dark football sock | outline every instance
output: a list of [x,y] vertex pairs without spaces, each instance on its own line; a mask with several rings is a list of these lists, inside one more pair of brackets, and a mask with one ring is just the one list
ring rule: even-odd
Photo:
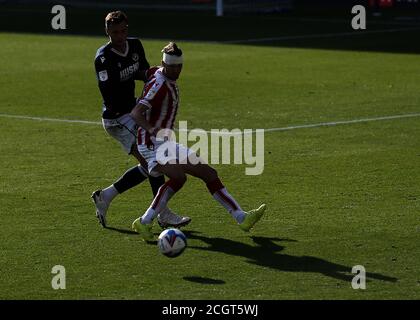
[[149,176],[149,180],[153,193],[154,198],[157,194],[159,189],[165,182],[165,180],[164,175],[160,175],[162,176],[156,177]]
[[135,166],[126,171],[117,181],[113,184],[115,188],[120,194],[129,189],[139,184],[145,180],[147,179],[147,174],[144,169],[140,166]]

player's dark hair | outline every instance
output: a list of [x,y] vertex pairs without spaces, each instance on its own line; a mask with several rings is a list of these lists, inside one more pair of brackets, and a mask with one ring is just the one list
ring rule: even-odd
[[108,28],[112,25],[114,24],[118,24],[125,21],[128,25],[128,19],[127,15],[124,12],[120,11],[116,11],[108,13],[105,19],[105,24],[106,28]]
[[180,56],[182,55],[182,51],[177,45],[175,42],[169,42],[169,44],[164,47],[162,51],[163,52],[170,55]]

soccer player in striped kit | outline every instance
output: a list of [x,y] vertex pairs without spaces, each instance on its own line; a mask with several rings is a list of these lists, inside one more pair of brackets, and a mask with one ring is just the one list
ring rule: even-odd
[[[96,208],[96,215],[101,225],[106,228],[106,214],[113,199],[120,194],[148,179],[155,197],[160,186],[164,184],[165,180],[163,175],[149,176],[146,168],[147,164],[137,149],[137,125],[129,115],[136,104],[135,91],[135,80],[146,80],[145,72],[150,67],[145,55],[143,47],[139,39],[128,37],[128,17],[121,11],[115,11],[108,14],[105,19],[105,30],[110,39],[108,43],[98,49],[95,59],[95,67],[99,88],[103,98],[103,106],[102,121],[105,131],[119,142],[126,153],[135,157],[140,164],[129,169],[115,182],[107,188],[93,192],[92,199]],[[189,223],[191,219],[174,214],[171,210],[165,207],[159,212],[158,221],[161,227],[180,227]]]
[[130,114],[139,126],[138,135],[138,150],[148,164],[149,175],[165,174],[170,179],[160,187],[158,192],[151,204],[144,214],[133,222],[132,229],[139,233],[143,240],[148,241],[153,240],[152,227],[152,222],[160,210],[165,207],[172,196],[181,189],[185,182],[187,174],[197,177],[204,181],[209,191],[213,196],[232,216],[237,222],[242,230],[249,231],[262,216],[266,208],[264,203],[257,209],[247,212],[243,211],[238,203],[229,193],[219,178],[216,170],[201,161],[198,155],[188,148],[170,140],[169,136],[173,129],[179,103],[179,90],[176,82],[181,72],[183,64],[183,57],[182,52],[174,42],[170,42],[163,50],[162,68],[152,68],[147,73],[148,81],[145,86],[142,96]]

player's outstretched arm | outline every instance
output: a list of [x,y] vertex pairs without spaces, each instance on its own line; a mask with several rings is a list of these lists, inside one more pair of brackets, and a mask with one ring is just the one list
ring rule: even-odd
[[146,117],[146,111],[150,108],[144,104],[140,103],[133,108],[133,109],[130,114],[130,116],[135,120],[136,124],[140,126],[150,133],[154,132],[153,131],[153,128],[147,120]]

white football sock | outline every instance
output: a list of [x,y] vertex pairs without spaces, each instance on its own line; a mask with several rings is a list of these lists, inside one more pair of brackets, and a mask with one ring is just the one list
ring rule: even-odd
[[213,193],[213,197],[233,216],[238,223],[240,223],[244,220],[245,216],[245,214],[238,203],[236,201],[228,192],[225,187]]
[[157,216],[157,213],[153,208],[149,207],[143,215],[140,220],[142,224],[148,224],[152,223],[153,219]]
[[243,222],[245,218],[246,215],[242,210],[239,210],[231,212],[231,214],[239,224]]
[[114,186],[115,185],[112,185],[107,188],[102,190],[103,199],[107,202],[109,203],[119,194],[117,190]]
[[175,193],[175,191],[166,183],[160,187],[158,192],[151,205],[146,211],[142,217],[140,221],[144,224],[150,224],[157,215],[161,211],[166,208],[167,204],[170,199]]

